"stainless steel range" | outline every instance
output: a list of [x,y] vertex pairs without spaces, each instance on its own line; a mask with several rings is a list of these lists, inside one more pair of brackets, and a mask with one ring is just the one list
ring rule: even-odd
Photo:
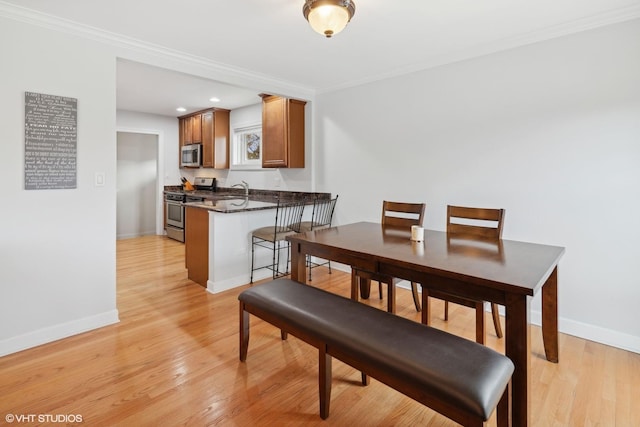
[[178,191],[165,193],[165,198],[167,225],[166,229],[167,237],[183,242],[185,241],[185,216],[184,203],[204,201],[206,192],[215,192],[216,186],[216,178],[195,178],[194,183],[195,192],[186,192]]

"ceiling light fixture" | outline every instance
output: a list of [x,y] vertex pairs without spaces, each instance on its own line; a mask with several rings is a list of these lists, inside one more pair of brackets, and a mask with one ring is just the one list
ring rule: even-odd
[[213,97],[209,99],[209,101],[215,103],[220,102],[220,99],[216,97]]
[[355,13],[355,3],[350,0],[306,0],[303,9],[303,14],[313,29],[317,32],[329,38],[343,30],[351,19]]
[[175,109],[179,112],[185,112],[186,110],[187,109],[183,107],[179,107]]

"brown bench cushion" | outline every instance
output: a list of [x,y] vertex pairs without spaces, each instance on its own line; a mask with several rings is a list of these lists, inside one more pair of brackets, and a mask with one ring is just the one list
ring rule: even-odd
[[437,396],[451,404],[486,420],[498,403],[513,373],[514,365],[507,357],[476,343],[319,289],[286,279],[280,279],[243,290],[238,299],[246,304],[277,316],[287,324],[318,338],[355,359],[377,367],[400,379],[419,384],[426,394]]

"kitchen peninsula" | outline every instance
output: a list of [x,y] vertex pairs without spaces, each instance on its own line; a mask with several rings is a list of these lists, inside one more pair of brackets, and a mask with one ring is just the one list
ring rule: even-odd
[[[330,193],[293,192],[287,191],[252,190],[247,196],[240,192],[220,191],[204,195],[204,201],[185,203],[185,263],[188,270],[188,278],[207,288],[210,293],[216,293],[249,283],[251,263],[251,232],[258,228],[275,224],[275,210],[278,201],[297,201],[302,199],[307,201],[303,217],[304,220],[311,220],[313,201],[317,198],[330,198]],[[272,258],[271,252],[265,249],[256,252],[256,262],[260,265],[268,264]],[[270,277],[271,271],[261,270],[254,280]]]

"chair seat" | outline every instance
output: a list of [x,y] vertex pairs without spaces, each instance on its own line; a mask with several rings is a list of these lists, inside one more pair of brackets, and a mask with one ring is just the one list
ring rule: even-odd
[[318,230],[328,228],[331,226],[328,224],[321,224],[316,222],[308,221],[304,221],[300,223],[300,232],[304,232],[314,230]]
[[284,240],[287,236],[295,234],[297,232],[288,227],[281,227],[267,226],[255,230],[252,232],[252,236],[267,241],[271,242],[280,241]]

